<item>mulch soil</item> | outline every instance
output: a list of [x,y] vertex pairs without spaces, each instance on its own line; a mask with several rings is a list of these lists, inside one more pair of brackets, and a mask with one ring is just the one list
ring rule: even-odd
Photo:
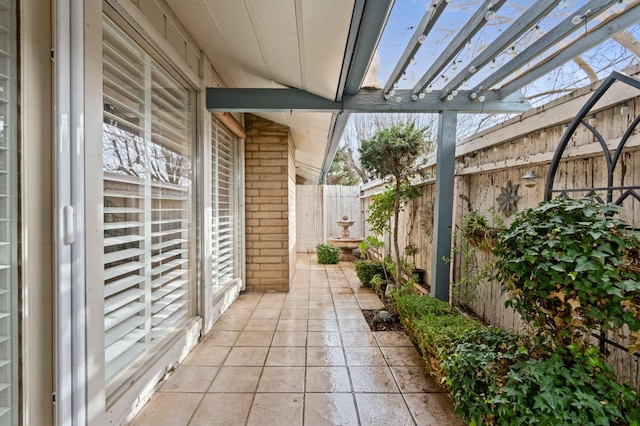
[[392,322],[380,322],[377,324],[377,328],[374,327],[373,320],[374,317],[378,311],[377,309],[371,310],[367,310],[363,309],[362,311],[365,318],[369,326],[372,331],[404,331],[403,325],[401,324],[397,315],[392,316]]

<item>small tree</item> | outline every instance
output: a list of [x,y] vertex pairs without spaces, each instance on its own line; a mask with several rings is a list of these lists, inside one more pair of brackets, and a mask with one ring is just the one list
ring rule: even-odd
[[396,271],[396,279],[398,284],[400,283],[402,266],[398,240],[399,214],[405,204],[417,195],[416,191],[410,186],[410,180],[420,174],[418,161],[424,157],[428,147],[426,139],[426,128],[420,129],[416,128],[415,123],[411,122],[403,125],[395,125],[387,129],[380,130],[369,139],[362,142],[359,150],[361,165],[376,178],[389,179],[394,196],[393,201],[393,214],[394,220],[392,232]]

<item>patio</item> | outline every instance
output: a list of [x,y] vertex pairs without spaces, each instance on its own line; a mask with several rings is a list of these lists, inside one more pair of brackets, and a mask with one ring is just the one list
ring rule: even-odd
[[350,263],[343,262],[339,265],[317,265],[314,255],[298,255],[296,275],[289,293],[249,293],[241,295],[217,323],[214,328],[177,369],[171,373],[134,421],[133,425],[267,425],[449,425],[464,424],[452,411],[451,401],[441,387],[427,376],[421,357],[404,332],[371,332],[360,309],[376,309],[383,305],[371,290],[362,288]]

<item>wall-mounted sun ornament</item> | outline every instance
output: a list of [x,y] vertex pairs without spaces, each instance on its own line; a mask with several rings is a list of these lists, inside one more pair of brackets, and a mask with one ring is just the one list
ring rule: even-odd
[[506,187],[501,188],[501,194],[495,199],[498,203],[498,211],[503,212],[507,216],[508,216],[518,211],[517,203],[522,197],[517,194],[520,186],[520,184],[513,185],[510,179],[507,183]]

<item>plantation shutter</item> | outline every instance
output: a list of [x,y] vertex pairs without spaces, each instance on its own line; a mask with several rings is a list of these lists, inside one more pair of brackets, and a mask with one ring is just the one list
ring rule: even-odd
[[15,2],[4,1],[0,3],[0,181],[0,426],[18,424],[18,356],[17,261],[18,246],[17,241],[17,205],[18,199],[16,133],[16,66],[17,62],[15,54]]
[[176,329],[189,314],[189,250],[191,199],[191,154],[189,100],[190,93],[123,32],[107,19],[104,31],[104,118],[103,131],[104,217],[105,378],[107,382],[142,356],[151,356],[155,343]]
[[234,136],[216,120],[212,118],[212,151],[211,155],[212,167],[212,204],[213,208],[212,223],[212,284],[215,290],[226,284],[235,277],[236,243],[236,197],[237,191],[236,180],[236,142]]

